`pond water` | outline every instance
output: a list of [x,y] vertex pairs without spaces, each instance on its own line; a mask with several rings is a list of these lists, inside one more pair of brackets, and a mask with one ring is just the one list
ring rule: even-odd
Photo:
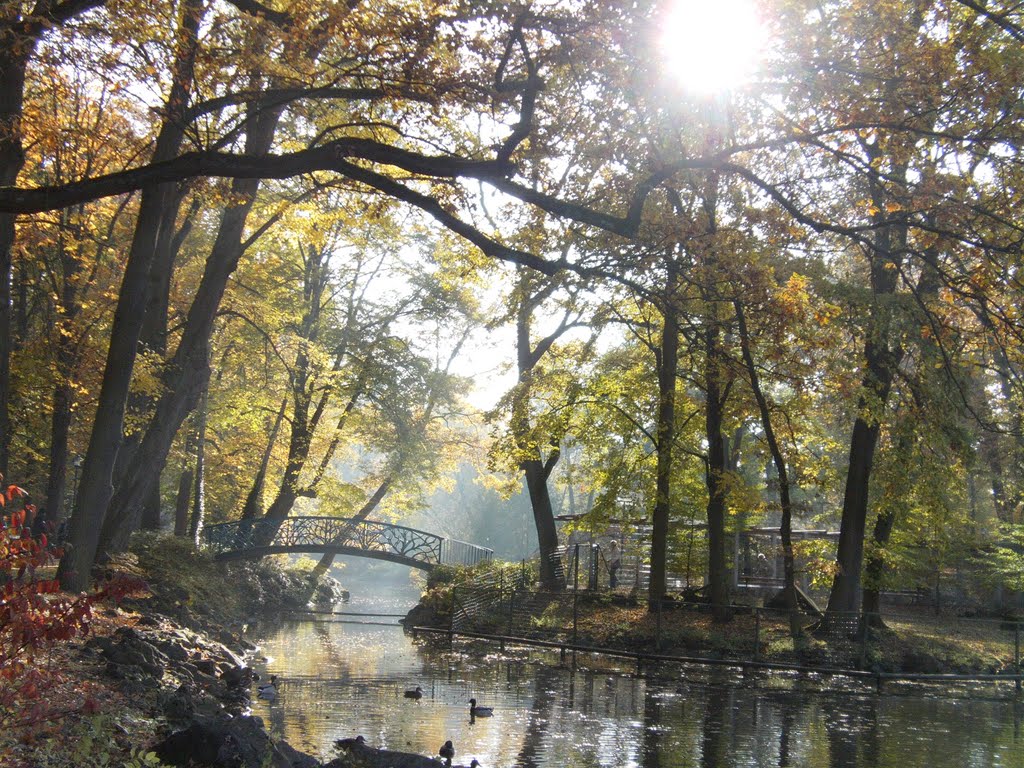
[[[639,670],[631,663],[588,654],[562,660],[557,652],[517,647],[502,653],[496,644],[414,640],[399,627],[344,623],[335,619],[285,622],[264,632],[257,669],[280,676],[276,701],[254,701],[253,708],[275,735],[324,760],[335,756],[333,740],[362,734],[374,746],[433,755],[447,738],[455,744],[457,764],[468,765],[474,757],[486,768],[596,768],[600,766],[658,768],[808,767],[853,768],[1019,768],[1024,767],[1024,705],[1014,699],[1012,686],[950,689],[894,688],[882,693],[837,678],[761,673],[753,676],[726,669],[675,665],[650,666]],[[342,608],[351,613],[402,612],[408,607],[356,601]],[[494,707],[494,717],[470,719],[469,698]],[[420,701],[403,698],[403,692],[418,685],[425,691]],[[395,620],[351,615],[348,621],[391,621]]]

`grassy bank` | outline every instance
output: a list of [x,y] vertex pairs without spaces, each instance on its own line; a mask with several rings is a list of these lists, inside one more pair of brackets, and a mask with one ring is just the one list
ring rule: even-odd
[[645,654],[670,655],[717,660],[755,661],[823,669],[854,669],[889,674],[1015,675],[1020,671],[1015,645],[1017,628],[1006,621],[973,619],[952,614],[936,615],[926,610],[897,612],[885,617],[885,627],[872,628],[865,637],[855,621],[824,636],[814,633],[815,617],[803,616],[804,633],[793,639],[786,615],[763,607],[736,606],[729,621],[715,621],[706,605],[667,600],[659,610],[651,611],[641,597],[624,591],[545,593],[532,588],[532,578],[522,576],[521,568],[490,564],[474,570],[439,569],[430,576],[421,602],[406,620],[407,626],[427,626]]
[[164,614],[186,625],[239,631],[259,617],[305,608],[308,603],[328,605],[338,602],[340,586],[331,579],[315,582],[311,580],[312,561],[304,559],[295,567],[288,567],[285,556],[264,558],[253,561],[216,562],[205,552],[196,551],[187,539],[148,534],[134,536],[131,551],[118,557],[112,565],[114,571],[137,575],[149,584],[149,592],[143,600],[128,603],[143,612]]

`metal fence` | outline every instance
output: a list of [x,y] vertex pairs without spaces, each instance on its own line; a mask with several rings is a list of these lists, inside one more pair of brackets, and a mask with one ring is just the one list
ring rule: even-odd
[[[532,642],[579,649],[597,649],[598,645],[645,655],[720,664],[747,665],[864,675],[878,680],[1011,681],[1021,690],[1021,646],[1024,622],[953,616],[937,616],[927,611],[872,615],[857,613],[833,615],[826,624],[814,616],[800,615],[803,637],[796,644],[791,635],[789,613],[775,608],[728,605],[729,622],[716,622],[709,604],[666,600],[657,611],[647,612],[645,603],[618,592],[571,588],[576,565],[568,573],[570,588],[562,593],[532,589],[525,578],[499,580],[456,589],[450,632]],[[595,617],[605,625],[595,627]]]
[[472,566],[491,559],[493,555],[493,550],[469,543],[453,539],[443,538],[440,543],[439,563],[446,565],[463,565]]

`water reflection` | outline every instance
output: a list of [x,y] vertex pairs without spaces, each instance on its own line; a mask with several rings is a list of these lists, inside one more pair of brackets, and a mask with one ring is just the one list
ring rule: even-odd
[[[801,768],[1018,768],[1024,764],[1020,705],[988,690],[983,698],[952,698],[921,694],[877,695],[822,682],[797,676],[745,676],[725,670],[664,667],[638,673],[627,664],[581,655],[577,669],[554,654],[521,648],[499,656],[495,646],[413,642],[397,628],[316,622],[292,622],[270,631],[262,640],[266,669],[279,675],[279,694],[276,702],[254,701],[254,712],[264,717],[272,731],[297,747],[327,760],[334,739],[362,734],[373,745],[431,755],[447,738],[454,741],[458,761],[466,765],[474,756],[487,768],[727,768],[742,767]],[[469,698],[495,707],[494,717],[470,720]],[[404,699],[404,691],[419,684],[424,689],[422,700]]]
[[789,768],[794,765],[790,752],[791,748],[791,735],[794,729],[794,724],[796,719],[797,707],[783,707],[779,713],[780,727],[779,729],[778,768]]

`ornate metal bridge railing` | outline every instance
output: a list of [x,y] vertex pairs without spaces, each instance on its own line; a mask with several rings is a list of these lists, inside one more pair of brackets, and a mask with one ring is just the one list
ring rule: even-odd
[[220,559],[239,559],[286,552],[331,552],[389,560],[428,570],[436,565],[471,565],[492,558],[493,550],[416,529],[377,521],[330,517],[292,517],[282,520],[246,520],[208,526],[203,530],[207,546]]

